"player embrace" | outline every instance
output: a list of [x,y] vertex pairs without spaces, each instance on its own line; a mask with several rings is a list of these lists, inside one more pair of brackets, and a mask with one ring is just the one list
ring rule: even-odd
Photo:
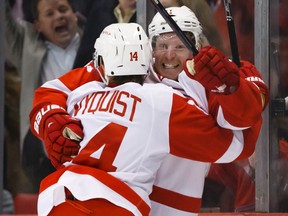
[[[151,203],[149,197],[152,191],[156,176],[162,163],[168,155],[191,160],[196,160],[208,162],[223,161],[232,161],[239,158],[248,157],[254,150],[259,130],[252,135],[243,131],[261,122],[262,103],[258,88],[253,84],[249,84],[235,71],[235,81],[237,85],[233,91],[216,93],[230,101],[241,98],[244,93],[249,95],[249,100],[243,99],[242,103],[250,110],[249,115],[242,113],[244,121],[249,116],[249,124],[242,128],[227,129],[219,126],[213,115],[199,107],[196,101],[161,83],[155,84],[144,83],[146,77],[149,73],[149,67],[152,59],[150,45],[147,36],[141,26],[134,23],[128,24],[113,24],[106,27],[95,43],[95,57],[93,62],[83,68],[74,70],[55,80],[47,82],[35,92],[33,109],[30,115],[31,123],[31,129],[35,135],[44,141],[48,155],[54,166],[59,169],[42,180],[38,204],[38,215],[61,215],[65,214],[74,215],[78,213],[97,215],[149,215]],[[206,70],[206,74],[210,79],[219,81],[223,85],[230,85],[211,70]],[[191,81],[196,81],[187,68],[181,83],[189,85]],[[205,87],[206,81],[201,80],[199,84]],[[221,101],[217,96],[217,103],[221,105]]]

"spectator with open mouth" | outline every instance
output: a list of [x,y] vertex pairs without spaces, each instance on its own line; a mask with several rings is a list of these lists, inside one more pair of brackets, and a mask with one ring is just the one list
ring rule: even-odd
[[23,167],[30,179],[32,188],[30,192],[38,192],[38,188],[40,180],[54,170],[47,157],[44,148],[41,148],[41,144],[29,131],[29,112],[31,109],[34,90],[47,81],[57,77],[72,69],[73,65],[80,43],[81,31],[77,24],[77,17],[68,1],[66,0],[36,0],[31,3],[34,22],[32,23],[22,20],[13,19],[8,1],[6,1],[6,46],[5,50],[6,56],[6,60],[15,66],[21,78],[20,107],[20,141]]

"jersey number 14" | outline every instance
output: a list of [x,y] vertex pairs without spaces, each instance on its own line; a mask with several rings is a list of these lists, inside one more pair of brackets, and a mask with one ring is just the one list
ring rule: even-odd
[[110,123],[105,127],[93,137],[91,139],[87,144],[72,161],[72,163],[98,168],[105,171],[110,172],[116,171],[117,167],[113,166],[113,162],[121,145],[123,139],[127,130],[127,127],[114,123]]

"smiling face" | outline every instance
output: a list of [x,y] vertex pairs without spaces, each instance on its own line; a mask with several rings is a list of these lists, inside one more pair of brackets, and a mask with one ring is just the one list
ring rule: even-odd
[[162,76],[173,80],[177,80],[178,78],[179,73],[183,70],[183,66],[182,65],[185,60],[192,57],[191,53],[177,36],[175,33],[165,33],[158,36],[157,36],[155,40],[156,40],[153,46],[153,56],[155,61],[154,64],[154,68],[156,72]]
[[77,31],[77,18],[71,7],[67,1],[68,0],[40,0],[37,7],[38,11],[38,17],[35,21],[35,25],[38,31],[43,34],[44,37],[49,41],[62,48],[66,48],[70,43],[74,37]]

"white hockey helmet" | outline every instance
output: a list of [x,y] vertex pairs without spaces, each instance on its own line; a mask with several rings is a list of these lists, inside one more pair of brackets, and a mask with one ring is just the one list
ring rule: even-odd
[[[192,10],[185,6],[180,6],[182,7],[170,7],[166,8],[166,10],[171,17],[176,22],[180,29],[184,32],[190,32],[194,35],[196,43],[196,47],[199,48],[199,39],[202,32],[202,27],[199,21],[196,16]],[[161,15],[158,11],[147,28],[148,29],[149,37],[152,41],[154,36],[159,36],[159,35],[164,33],[173,32],[172,28],[169,25]]]
[[95,50],[94,57],[94,63],[96,68],[101,65],[101,61],[103,61],[104,67],[104,76],[99,69],[98,71],[104,83],[109,84],[109,76],[141,75],[147,75],[149,72],[149,65],[152,59],[151,46],[148,38],[145,32],[142,27],[138,24],[134,23],[115,23],[108,26],[102,31],[101,35],[97,38],[94,46]]

